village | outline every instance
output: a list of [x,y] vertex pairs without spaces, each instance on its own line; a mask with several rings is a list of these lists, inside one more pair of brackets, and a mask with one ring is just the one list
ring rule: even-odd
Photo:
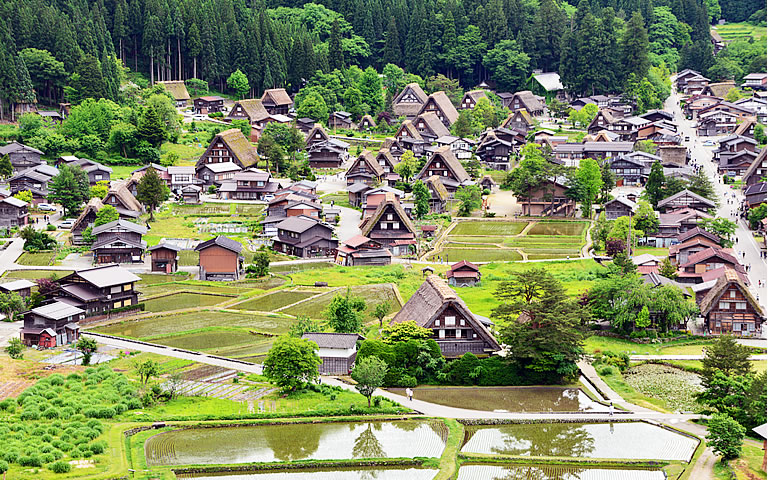
[[464,0],[442,4],[382,0],[312,3],[205,0],[66,2],[10,0],[0,8],[0,450],[2,479],[407,480],[749,480],[766,478],[768,329],[768,180],[764,5],[726,0],[592,2]]

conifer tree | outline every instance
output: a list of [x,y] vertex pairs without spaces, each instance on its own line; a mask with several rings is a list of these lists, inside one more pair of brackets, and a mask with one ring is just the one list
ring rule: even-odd
[[328,55],[328,61],[330,69],[337,69],[342,70],[345,66],[344,56],[342,48],[341,33],[338,18],[335,18],[331,27],[331,33],[329,41]]
[[625,78],[628,78],[630,74],[634,73],[638,78],[642,78],[646,76],[650,67],[650,61],[648,55],[649,44],[647,31],[644,25],[644,21],[642,15],[636,11],[632,15],[626,27],[621,45],[621,51],[623,62],[623,73]]

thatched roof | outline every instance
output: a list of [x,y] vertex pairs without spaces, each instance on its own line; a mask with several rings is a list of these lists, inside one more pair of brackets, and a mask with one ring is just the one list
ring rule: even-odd
[[[97,197],[92,197],[88,202],[86,206],[80,215],[73,224],[71,228],[72,231],[76,231],[80,229],[81,225],[86,221],[86,218],[90,212],[97,213],[104,206],[101,200]],[[82,225],[83,230],[89,226],[87,225]]]
[[413,124],[412,120],[404,120],[400,128],[395,135],[398,139],[402,136],[409,137],[414,139],[423,141],[424,140],[422,136]]
[[261,99],[246,99],[235,102],[226,119],[233,119],[238,117],[232,117],[232,113],[236,111],[238,106],[242,107],[251,122],[261,121],[269,117],[269,113],[264,106]]
[[292,105],[293,102],[290,96],[284,88],[277,88],[275,89],[269,89],[265,91],[261,99],[262,103],[270,103],[275,106]]
[[388,206],[392,206],[399,218],[401,223],[415,236],[417,232],[414,226],[403,208],[397,196],[392,193],[386,193],[384,200],[380,202],[376,210],[372,216],[362,222],[365,224],[361,226],[363,236],[370,237],[370,234],[373,229],[387,209]]
[[460,183],[471,179],[469,175],[451,150],[449,146],[441,146],[436,149],[429,162],[427,162],[421,172],[420,171],[416,178],[422,178],[430,164],[434,160],[436,156],[442,158],[449,170],[451,170],[456,181]]
[[177,101],[188,100],[191,98],[183,81],[159,81],[157,83],[162,85]]
[[765,318],[765,314],[761,306],[752,295],[737,273],[731,269],[726,269],[725,274],[718,278],[714,286],[701,301],[699,306],[702,314],[706,316],[714,308],[725,291],[731,286],[736,286],[741,292],[755,311],[760,317]]
[[364,128],[366,124],[370,125],[372,129],[373,128],[377,125],[375,121],[371,115],[364,115],[358,124],[358,128]]
[[428,100],[420,110],[419,114],[426,112],[426,107],[430,100],[438,107],[449,124],[453,124],[458,118],[458,111],[452,103],[447,95],[444,91],[438,91],[430,95]]
[[473,90],[465,93],[461,103],[463,104],[465,99],[469,98],[476,104],[480,99],[484,98],[488,98],[484,90]]
[[118,198],[125,208],[133,211],[140,212],[144,209],[142,205],[127,188],[127,182],[121,182],[114,185],[110,189],[105,197],[105,199],[113,195]]
[[426,112],[419,115],[414,121],[418,123],[420,120],[424,122],[427,128],[431,131],[434,136],[438,138],[443,136],[450,135],[450,130],[443,124],[435,112]]
[[481,337],[497,350],[501,347],[483,323],[469,309],[463,301],[445,281],[436,275],[429,275],[420,287],[393,318],[391,323],[395,324],[413,320],[420,326],[431,325],[434,319],[448,307],[452,306],[464,315],[476,332]]
[[378,153],[376,158],[377,162],[382,159],[390,166],[390,169],[393,169],[395,165],[400,162],[394,156],[388,148],[381,148]]
[[369,169],[374,172],[377,178],[381,178],[385,173],[383,167],[379,163],[371,152],[365,149],[352,164],[349,171],[347,172],[347,176],[353,173],[357,172],[356,166],[360,160],[364,161],[368,166]]
[[435,194],[440,201],[447,201],[450,196],[446,188],[443,184],[438,176],[434,175],[426,179],[425,183]]
[[241,163],[243,168],[247,168],[258,163],[259,157],[255,149],[244,135],[240,129],[234,128],[219,133],[211,142],[212,145],[218,139],[222,140]]

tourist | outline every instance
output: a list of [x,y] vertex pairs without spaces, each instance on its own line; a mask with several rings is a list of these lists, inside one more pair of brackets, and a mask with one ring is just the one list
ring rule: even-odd
[[614,406],[612,401],[610,401],[609,406],[609,416],[613,416],[614,412]]
[[409,401],[412,401],[413,399],[413,390],[410,388],[406,388],[406,396],[408,397]]

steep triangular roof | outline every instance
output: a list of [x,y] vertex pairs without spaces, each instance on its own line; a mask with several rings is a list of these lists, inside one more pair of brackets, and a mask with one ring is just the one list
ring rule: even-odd
[[393,318],[390,323],[395,324],[410,321],[415,321],[417,325],[422,326],[431,325],[434,319],[445,310],[448,306],[452,306],[464,315],[478,334],[496,350],[500,349],[500,345],[482,322],[469,309],[464,302],[446,282],[436,275],[429,275],[419,288]]
[[376,124],[375,120],[370,116],[372,115],[364,115],[358,124],[358,128],[366,128],[365,126],[366,124],[370,125],[370,128],[375,128],[377,124]]
[[276,106],[291,105],[293,102],[290,97],[290,96],[284,88],[278,88],[272,89],[265,90],[263,94],[261,99],[262,103],[272,102],[270,103]]
[[442,158],[448,168],[453,174],[456,181],[460,183],[471,179],[469,175],[451,150],[449,146],[443,146],[437,148],[428,162],[424,166],[417,176],[417,178],[421,178],[424,176],[429,165],[436,157]]
[[508,126],[513,121],[517,122],[522,121],[526,123],[527,125],[532,126],[534,123],[533,119],[527,109],[524,108],[511,113],[510,113],[506,119],[501,126],[503,128],[512,128]]
[[426,179],[425,183],[437,196],[439,200],[443,201],[447,201],[450,196],[446,188],[440,180],[440,177],[433,175]]
[[158,81],[157,83],[163,86],[177,101],[188,100],[191,98],[183,81]]
[[758,155],[744,173],[743,178],[745,181],[756,172],[757,169],[762,166],[763,163],[766,162],[766,153],[768,149],[763,148]]
[[[92,197],[88,202],[82,213],[79,216],[73,224],[71,228],[72,231],[76,231],[81,225],[83,223],[90,212],[97,213],[104,206],[101,200],[97,197]],[[87,225],[82,228],[84,229],[87,228]]]
[[[318,123],[315,123],[314,127],[309,131],[306,137],[305,145],[309,146],[311,144],[322,141],[329,141],[330,139],[329,135],[325,130],[322,124]],[[320,134],[322,138],[320,139],[317,138],[317,134]]]
[[376,158],[377,162],[383,158],[392,170],[395,165],[400,162],[394,157],[389,149],[385,148],[381,148],[378,153]]
[[398,138],[402,136],[413,138],[413,139],[423,141],[424,139],[410,120],[405,120],[394,136]]
[[107,205],[106,199],[114,195],[122,204],[126,209],[139,212],[143,210],[141,203],[131,194],[127,187],[127,182],[119,182],[110,189],[102,202]]
[[717,304],[719,300],[727,288],[734,285],[738,288],[759,316],[764,319],[765,314],[760,304],[756,300],[739,276],[733,269],[726,269],[725,274],[719,277],[714,285],[705,296],[700,303],[700,310],[703,315],[707,315]]
[[483,98],[488,98],[486,92],[483,90],[473,90],[471,91],[465,92],[463,99],[462,97],[461,105],[463,105],[466,99],[471,99],[475,105],[476,105],[479,100]]
[[714,202],[686,189],[683,190],[664,199],[658,202],[658,206],[662,207],[682,197],[689,197],[701,203],[703,203],[713,208],[717,205]]
[[357,158],[352,164],[349,171],[346,173],[349,175],[352,169],[357,165],[360,160],[364,161],[369,168],[373,171],[378,178],[381,178],[385,173],[382,167],[371,152],[365,149]]
[[227,117],[228,119],[237,118],[231,116],[236,110],[239,105],[245,112],[252,122],[260,121],[269,117],[269,113],[264,106],[261,99],[246,99],[235,102]]
[[393,104],[397,104],[401,101],[402,97],[406,95],[410,91],[420,100],[422,104],[427,101],[428,97],[427,95],[418,83],[413,82],[406,85],[403,89],[393,100]]
[[426,112],[417,116],[414,123],[418,124],[420,120],[423,121],[427,129],[431,132],[434,137],[438,138],[450,134],[450,130],[441,122],[437,115],[433,112]]
[[425,112],[427,107],[430,103],[434,103],[441,112],[449,124],[453,124],[458,118],[458,112],[444,91],[439,91],[431,94],[418,113],[421,114]]
[[700,227],[695,227],[684,232],[679,234],[676,239],[682,243],[684,243],[688,240],[697,236],[701,236],[708,239],[717,244],[721,243],[721,238],[715,234],[712,233],[705,230]]
[[392,206],[400,221],[415,237],[416,233],[416,230],[397,197],[392,193],[386,193],[384,200],[381,201],[373,215],[362,222],[365,224],[361,226],[361,232],[363,236],[370,237],[370,234],[376,224],[387,209],[388,206]]
[[259,159],[256,149],[252,146],[248,140],[239,128],[234,128],[218,133],[211,141],[208,148],[198,161],[198,165],[202,164],[215,143],[220,140],[226,145],[235,157],[241,168],[247,168],[256,165]]

